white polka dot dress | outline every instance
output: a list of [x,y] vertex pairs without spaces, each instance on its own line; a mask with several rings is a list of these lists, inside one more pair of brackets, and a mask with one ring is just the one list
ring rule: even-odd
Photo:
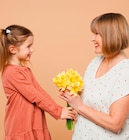
[[[129,94],[129,59],[125,59],[121,61],[117,64],[105,74],[99,78],[95,78],[96,73],[99,66],[103,59],[103,56],[97,56],[89,65],[85,74],[84,79],[85,83],[84,90],[82,94],[82,97],[83,103],[99,111],[104,112],[107,114],[109,113],[109,109],[111,104],[117,100]],[[83,117],[79,115],[76,123],[75,126],[73,135],[72,140],[129,140],[129,115],[122,130],[119,134],[116,134],[99,126],[95,124]]]

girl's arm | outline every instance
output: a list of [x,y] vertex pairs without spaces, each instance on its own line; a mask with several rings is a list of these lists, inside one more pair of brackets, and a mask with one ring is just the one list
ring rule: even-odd
[[[47,112],[56,119],[67,119],[65,118],[72,119],[70,118],[74,119],[75,113],[76,112],[73,112],[71,108],[64,108],[57,104],[56,103],[48,93],[43,89],[39,88],[39,85],[38,87],[36,83],[35,85],[35,81],[32,81],[32,77],[30,72],[28,71],[26,72],[17,70],[13,72],[10,72],[10,74],[6,75],[5,80],[6,78],[6,82],[3,82],[4,84],[4,89],[6,93],[12,93],[7,95],[8,96],[10,96],[9,99],[12,95],[15,98],[17,96],[21,97],[20,96],[26,100],[34,105],[38,106],[42,110]],[[4,77],[3,76],[3,81],[4,81]]]

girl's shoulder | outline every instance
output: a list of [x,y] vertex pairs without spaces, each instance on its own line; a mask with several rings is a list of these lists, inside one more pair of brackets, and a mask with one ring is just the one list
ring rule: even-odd
[[32,77],[32,73],[30,68],[29,67],[19,66],[11,65],[7,65],[4,70],[2,74],[2,80],[3,82],[7,81],[5,82],[9,81],[13,82],[11,81],[16,80],[20,79],[25,80],[26,78],[30,79]]
[[25,73],[26,71],[30,71],[30,68],[25,66],[18,66],[10,64],[9,64],[5,66],[3,73],[3,75],[7,75],[10,74],[8,75],[12,74],[10,75],[17,73],[17,72],[21,73]]

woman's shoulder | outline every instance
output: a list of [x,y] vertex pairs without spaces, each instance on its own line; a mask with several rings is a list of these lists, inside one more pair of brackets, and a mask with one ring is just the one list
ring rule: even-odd
[[96,69],[103,59],[104,58],[103,55],[99,55],[95,57],[90,61],[90,62],[87,67],[86,71],[84,72],[87,73],[89,71],[94,71]]
[[127,71],[128,74],[129,68],[129,59],[124,59],[118,64],[120,65],[118,65],[122,72],[123,71]]
[[104,56],[103,55],[99,55],[97,56],[91,60],[93,61],[97,62],[95,61],[99,61],[103,60]]
[[104,56],[103,55],[99,55],[95,57],[90,61],[89,65],[93,65],[98,64],[103,60]]
[[[118,64],[119,67],[122,68],[128,68],[129,70],[129,59],[126,58],[126,59],[121,60]],[[117,65],[116,64],[116,66],[117,66]]]

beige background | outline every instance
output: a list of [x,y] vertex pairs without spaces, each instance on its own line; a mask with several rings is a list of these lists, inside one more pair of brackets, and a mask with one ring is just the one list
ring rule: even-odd
[[[93,18],[103,13],[110,12],[119,12],[123,14],[129,22],[129,0],[20,0],[22,1],[14,0],[0,0],[0,28],[4,28],[11,24],[19,24],[27,27],[32,30],[35,36],[34,49],[35,51],[31,59],[33,71],[37,79],[41,85],[55,100],[60,105],[64,106],[67,104],[57,97],[57,89],[53,83],[52,78],[58,73],[69,68],[72,68],[76,70],[83,76],[85,70],[90,60],[95,56],[91,41],[90,23]],[[65,121],[61,120],[57,121],[49,115],[47,115],[48,126],[52,136],[53,140],[71,140],[72,132],[67,130],[65,125]],[[0,81],[0,139],[2,140],[4,136],[3,125],[5,109],[6,100]]]

